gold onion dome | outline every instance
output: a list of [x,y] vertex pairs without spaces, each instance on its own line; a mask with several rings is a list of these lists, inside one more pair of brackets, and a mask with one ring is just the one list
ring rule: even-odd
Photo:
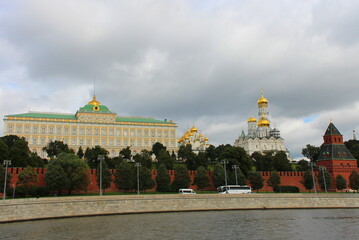
[[208,138],[206,137],[205,136],[204,141],[208,141]]
[[268,120],[263,116],[262,116],[260,120],[258,122],[258,126],[261,127],[268,127],[270,125],[270,121]]
[[87,104],[90,105],[97,105],[95,106],[100,105],[102,104],[100,102],[96,100],[96,96],[94,94],[93,98],[94,99]]
[[191,133],[194,133],[192,132],[197,133],[198,131],[198,129],[193,126],[190,130]]
[[203,137],[203,134],[199,134],[198,138],[199,137]]
[[268,100],[263,96],[263,92],[262,92],[260,97],[257,102],[259,104],[268,104]]
[[248,123],[253,122],[257,122],[256,117],[255,119],[252,115],[247,121]]

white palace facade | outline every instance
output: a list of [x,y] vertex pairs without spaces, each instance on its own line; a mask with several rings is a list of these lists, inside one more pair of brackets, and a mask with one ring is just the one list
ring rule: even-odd
[[65,143],[76,152],[81,146],[84,151],[87,147],[94,147],[98,145],[108,150],[111,157],[118,156],[121,150],[129,146],[134,154],[139,152],[144,149],[151,150],[154,143],[159,142],[166,146],[169,151],[178,151],[176,130],[178,125],[172,121],[141,117],[122,117],[113,112],[96,100],[94,95],[93,100],[73,114],[37,112],[31,112],[19,114],[6,115],[4,118],[4,135],[16,135],[20,137],[24,137],[28,142],[30,150],[37,152],[40,157],[47,157],[42,148],[52,141],[59,140]]
[[273,152],[284,151],[287,155],[288,159],[291,161],[293,160],[289,152],[285,146],[284,139],[280,135],[280,131],[276,128],[271,129],[271,123],[269,119],[268,104],[268,100],[263,96],[262,92],[261,95],[257,102],[258,106],[258,120],[252,116],[247,120],[248,130],[247,135],[243,130],[240,136],[235,140],[234,145],[240,147],[244,148],[246,152],[250,155],[255,152],[259,152],[263,154],[267,152]]

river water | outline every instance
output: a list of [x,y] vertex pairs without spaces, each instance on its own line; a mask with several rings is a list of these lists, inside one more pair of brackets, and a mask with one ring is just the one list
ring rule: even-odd
[[268,240],[295,239],[319,239],[332,240],[359,239],[359,209],[317,209],[313,210],[248,210],[226,211],[194,212],[166,213],[104,216],[60,219],[0,224],[0,239],[84,239],[152,239],[156,240],[167,239],[264,239]]

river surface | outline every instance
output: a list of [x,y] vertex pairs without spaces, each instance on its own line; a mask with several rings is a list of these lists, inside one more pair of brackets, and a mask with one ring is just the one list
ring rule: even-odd
[[61,239],[115,239],[119,240],[128,239],[151,239],[155,240],[168,239],[259,239],[274,240],[289,239],[319,239],[332,240],[359,239],[359,209],[317,209],[313,210],[249,210],[169,213],[122,215],[73,218],[0,224],[0,239]]

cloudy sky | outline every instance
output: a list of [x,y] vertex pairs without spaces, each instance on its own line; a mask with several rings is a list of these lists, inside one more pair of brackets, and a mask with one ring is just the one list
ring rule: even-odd
[[[347,140],[352,138],[352,131],[359,128],[359,100],[358,96],[359,76],[359,2],[354,0],[273,1],[147,0],[136,1],[106,0],[64,0],[60,1],[44,0],[1,0],[0,5],[0,116],[31,111],[62,112],[73,113],[92,99],[95,78],[97,99],[121,116],[150,116],[159,119],[171,119],[178,123],[178,136],[193,124],[209,137],[211,144],[232,144],[241,131],[247,129],[246,120],[252,115],[257,116],[257,102],[262,88],[269,103],[269,109],[272,123],[280,130],[289,150],[295,158],[301,157],[301,149],[307,144],[319,146],[322,142],[322,136],[331,119]],[[4,125],[1,120],[1,134]]]

